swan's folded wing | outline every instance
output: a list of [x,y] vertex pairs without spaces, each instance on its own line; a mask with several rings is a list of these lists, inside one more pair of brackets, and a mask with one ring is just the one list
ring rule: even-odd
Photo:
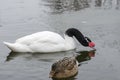
[[16,40],[16,42],[24,44],[31,44],[35,42],[35,43],[39,42],[37,43],[49,43],[53,44],[62,43],[64,42],[64,39],[58,34],[53,32],[47,31],[42,31],[44,32],[33,33],[35,34],[25,36]]

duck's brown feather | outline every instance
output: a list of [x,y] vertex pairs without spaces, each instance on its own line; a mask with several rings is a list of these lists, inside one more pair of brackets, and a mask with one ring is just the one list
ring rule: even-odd
[[57,78],[65,77],[69,77],[75,75],[77,73],[78,67],[76,59],[73,57],[67,57],[63,58],[63,59],[58,61],[53,64],[51,70],[50,75],[52,75],[52,77],[59,77]]

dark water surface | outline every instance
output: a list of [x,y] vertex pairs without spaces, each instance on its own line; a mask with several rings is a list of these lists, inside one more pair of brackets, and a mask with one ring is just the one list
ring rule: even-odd
[[120,80],[120,25],[120,0],[0,0],[0,80],[53,80],[49,78],[49,73],[52,63],[66,56],[72,56],[75,51],[62,52],[56,53],[43,54],[37,53],[34,54],[30,53],[11,53],[9,49],[3,44],[3,41],[12,42],[14,42],[17,38],[36,32],[46,30],[54,31],[62,35],[62,36],[66,29],[70,28],[71,27],[77,28],[85,35],[90,37],[96,44],[96,48],[95,55],[88,54],[90,50],[89,48],[85,48],[82,46],[77,42],[76,41],[77,47],[77,52],[82,51],[82,53],[79,53],[80,55],[79,59],[81,63],[78,74],[73,78],[67,79],[70,80]]

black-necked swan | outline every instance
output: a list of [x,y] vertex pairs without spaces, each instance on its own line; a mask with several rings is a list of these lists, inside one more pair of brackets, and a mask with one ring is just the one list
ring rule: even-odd
[[52,64],[51,69],[49,75],[49,77],[54,79],[55,78],[59,79],[62,78],[68,78],[74,76],[78,73],[78,66],[79,66],[78,62],[75,57],[64,57],[64,58],[60,60],[55,62],[55,63]]
[[76,48],[76,47],[73,36],[84,46],[87,47],[91,47],[92,49],[95,45],[88,37],[84,37],[81,32],[77,29],[73,28],[69,28],[68,31],[67,29],[64,35],[64,38],[60,35],[57,33],[49,31],[45,31],[39,32],[29,35],[23,37],[16,40],[15,43],[11,43],[5,42],[4,43],[8,48],[14,52],[44,52],[42,53],[51,52],[57,52],[71,50]]

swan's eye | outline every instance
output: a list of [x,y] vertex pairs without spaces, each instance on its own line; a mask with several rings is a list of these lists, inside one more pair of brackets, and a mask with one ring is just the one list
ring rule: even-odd
[[86,37],[84,38],[89,42],[93,42],[89,39],[91,38]]

